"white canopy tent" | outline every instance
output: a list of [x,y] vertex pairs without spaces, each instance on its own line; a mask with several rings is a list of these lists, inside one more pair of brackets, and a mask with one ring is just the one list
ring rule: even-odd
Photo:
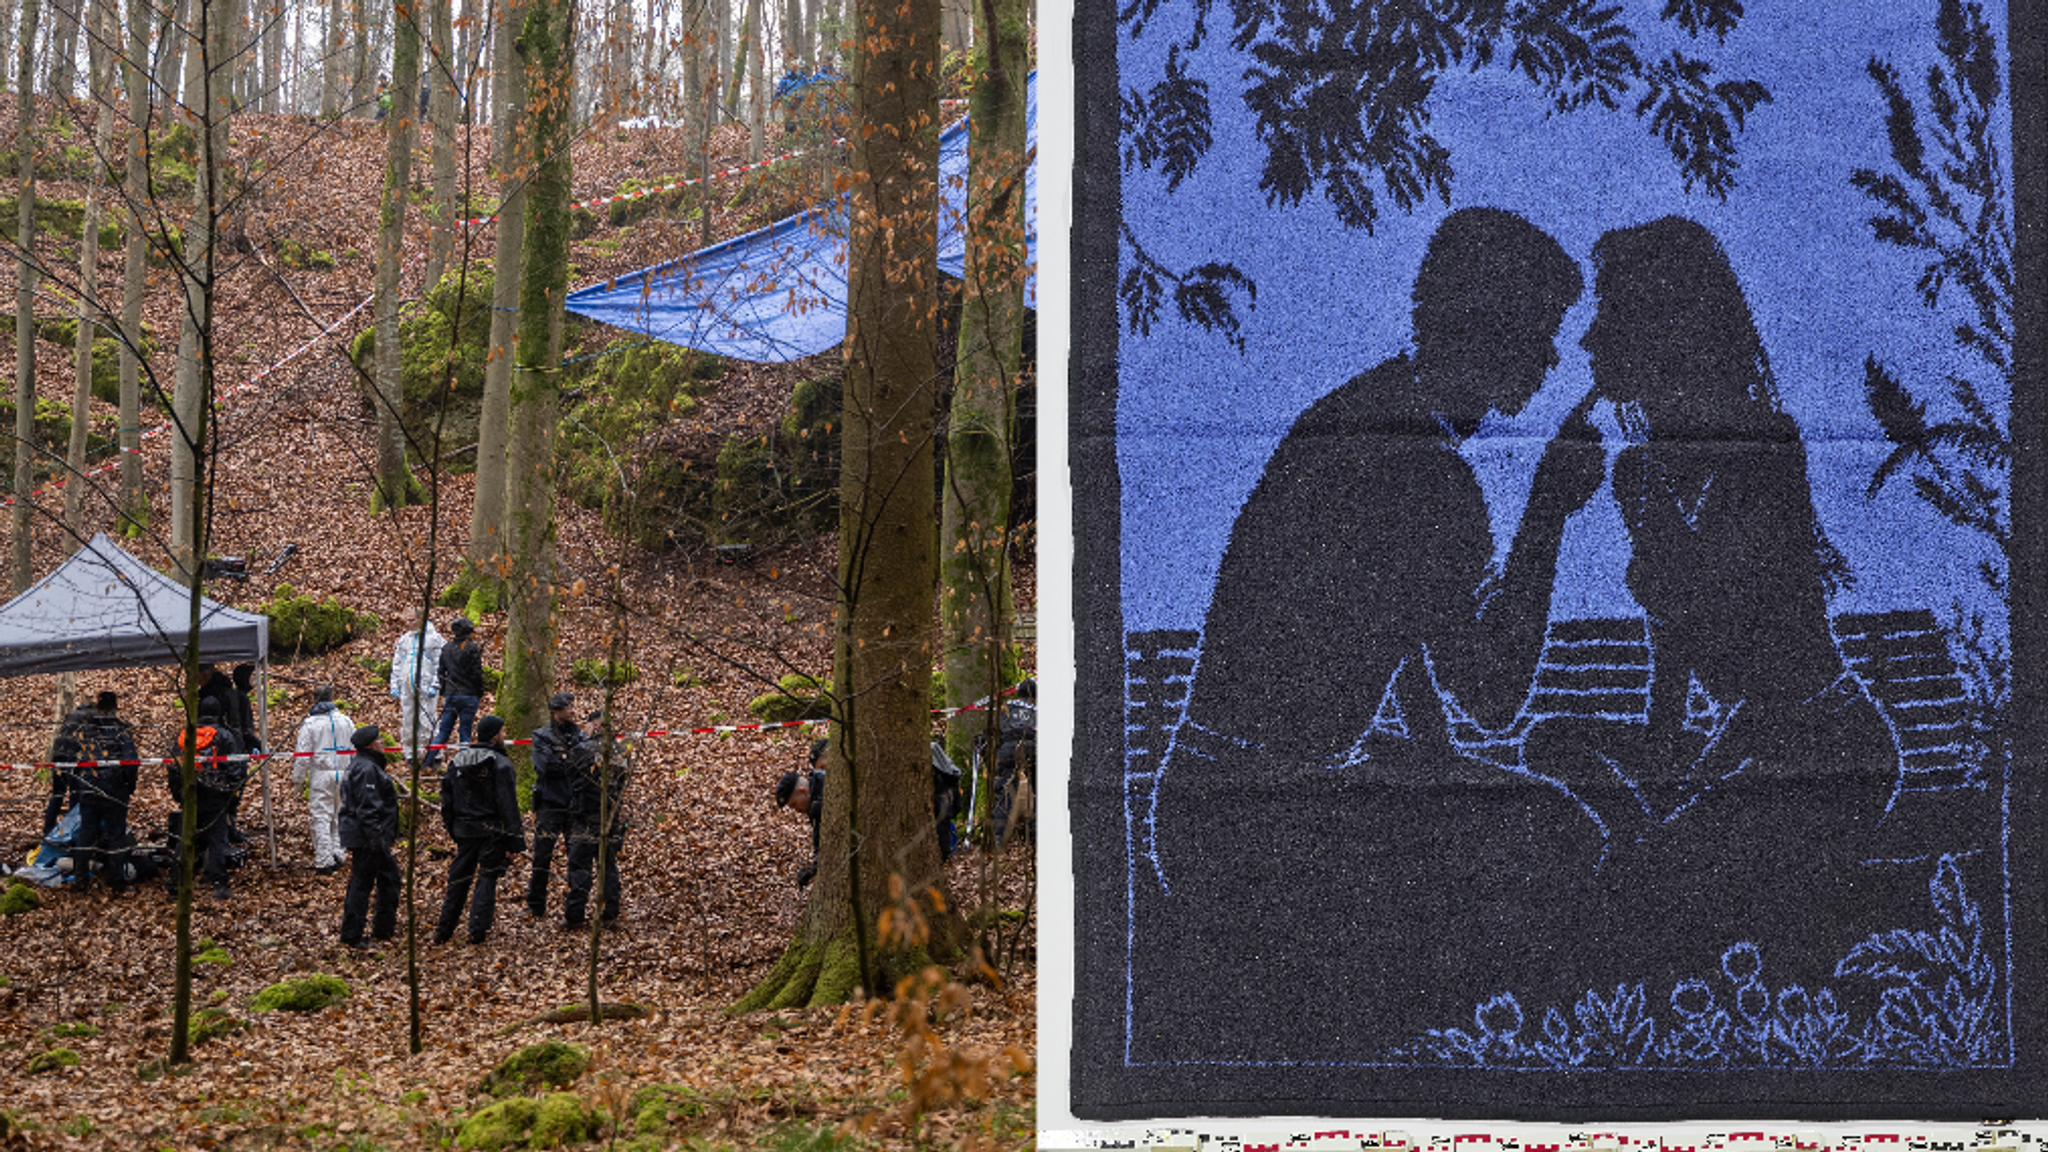
[[[146,565],[101,532],[50,574],[0,607],[0,677],[182,664],[191,635],[191,589]],[[201,663],[255,663],[258,668],[256,703],[260,733],[267,746],[267,617],[200,598],[199,659]],[[276,853],[268,773],[262,773],[263,799],[273,861]]]

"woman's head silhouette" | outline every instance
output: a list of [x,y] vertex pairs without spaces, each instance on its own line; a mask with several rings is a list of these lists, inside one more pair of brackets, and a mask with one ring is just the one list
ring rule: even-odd
[[1593,249],[1599,312],[1580,343],[1589,352],[1596,391],[1618,404],[1635,404],[1647,419],[1650,435],[1660,439],[1716,437],[1777,425],[1780,408],[1774,377],[1741,288],[1722,248],[1706,228],[1691,220],[1671,215],[1636,227],[1608,232]]

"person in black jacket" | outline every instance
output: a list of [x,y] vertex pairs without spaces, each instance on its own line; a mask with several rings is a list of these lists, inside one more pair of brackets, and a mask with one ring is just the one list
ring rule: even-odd
[[365,948],[363,933],[374,887],[377,904],[369,935],[376,940],[387,940],[394,936],[401,874],[391,850],[397,835],[398,806],[396,788],[384,769],[387,761],[378,726],[366,724],[355,731],[350,741],[356,750],[344,783],[340,823],[341,846],[350,851],[351,867],[340,933],[341,943],[352,948]]
[[[563,928],[581,928],[589,901],[601,846],[604,854],[602,920],[610,924],[620,915],[622,892],[619,865],[626,825],[622,805],[624,788],[628,777],[628,765],[606,723],[602,742],[586,738],[572,764],[570,779],[572,800],[567,849],[567,894],[565,898]],[[610,748],[609,765],[603,751]]]
[[[513,765],[505,750],[502,717],[486,715],[476,724],[476,743],[453,756],[442,781],[441,814],[444,826],[457,846],[432,943],[441,944],[451,940],[465,904],[470,904],[468,943],[481,945],[493,924],[499,878],[507,869],[507,856],[525,852],[525,843]],[[475,882],[474,902],[470,902],[472,878]]]
[[[474,624],[465,617],[457,617],[450,626],[451,641],[442,646],[438,660],[438,675],[441,691],[441,709],[433,744],[449,746],[452,737],[468,745],[479,709],[484,688],[481,646],[473,639]],[[441,749],[428,750],[423,763],[435,764],[441,758]]]
[[775,806],[788,809],[808,819],[813,852],[813,861],[798,874],[797,885],[804,888],[815,878],[826,774],[823,767],[830,740],[820,738],[813,741],[808,752],[809,772],[785,772],[775,787]]
[[83,893],[90,889],[94,862],[98,862],[112,890],[118,895],[127,889],[126,815],[137,783],[137,749],[129,726],[116,715],[117,698],[114,692],[100,692],[93,707],[79,707],[67,716],[52,748],[56,761],[73,766],[59,771],[71,778],[70,790],[81,816],[73,844],[75,891]]
[[[204,878],[212,884],[214,897],[224,900],[230,897],[227,869],[230,823],[249,770],[231,731],[223,721],[219,698],[202,694],[198,703],[198,721],[195,730],[195,770],[197,789],[195,867],[202,867]],[[179,733],[176,747],[166,766],[168,790],[175,804],[183,804],[182,756],[185,733]],[[182,824],[182,811],[171,813],[170,822],[174,851]],[[177,898],[179,869],[172,869],[167,882],[171,897]]]
[[535,825],[531,870],[526,899],[528,913],[538,920],[547,916],[548,881],[556,844],[569,825],[574,804],[572,777],[576,771],[586,771],[596,759],[596,747],[583,734],[574,719],[574,695],[563,691],[550,698],[550,724],[533,732],[532,755],[535,777],[532,796]]

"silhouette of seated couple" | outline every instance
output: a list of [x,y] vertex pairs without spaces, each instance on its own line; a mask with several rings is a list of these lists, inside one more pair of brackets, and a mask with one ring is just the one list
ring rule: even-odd
[[[1551,236],[1509,211],[1471,207],[1448,216],[1430,242],[1413,288],[1413,349],[1326,394],[1294,422],[1237,518],[1217,580],[1185,716],[1156,785],[1148,830],[1168,920],[1183,945],[1224,945],[1183,902],[1222,907],[1241,933],[1299,945],[1303,931],[1323,934],[1325,947],[1459,929],[1436,961],[1382,966],[1382,995],[1440,1004],[1445,975],[1463,970],[1480,998],[1511,987],[1519,950],[1622,937],[1646,915],[1662,930],[1761,940],[1808,901],[1824,904],[1853,885],[1859,840],[1885,812],[1896,779],[1896,751],[1876,707],[1842,662],[1830,630],[1828,594],[1849,575],[1815,520],[1800,429],[1787,414],[1738,281],[1717,240],[1695,221],[1673,217],[1606,233],[1593,249],[1598,311],[1583,339],[1594,383],[1544,450],[1504,563],[1498,565],[1482,488],[1460,447],[1490,412],[1517,415],[1559,360],[1554,339],[1584,285],[1578,265]],[[1629,719],[1532,718],[1524,712],[1543,650],[1564,525],[1608,479],[1607,452],[1590,416],[1606,400],[1625,441],[1612,465],[1612,490],[1631,542],[1626,585],[1647,616],[1651,671],[1648,707]],[[1610,980],[1682,975],[1686,949],[1625,955]],[[1569,673],[1590,691],[1629,674],[1595,645]],[[1289,960],[1305,983],[1356,976],[1356,952],[1323,971],[1299,954]],[[1572,929],[1545,942],[1527,926],[1546,918]],[[1487,758],[1465,754],[1488,733],[1503,738]],[[1855,940],[1861,921],[1824,934]]]

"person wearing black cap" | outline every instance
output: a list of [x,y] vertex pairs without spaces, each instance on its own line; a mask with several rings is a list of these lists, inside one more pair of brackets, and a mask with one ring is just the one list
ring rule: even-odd
[[[441,706],[434,744],[449,747],[452,738],[468,745],[479,709],[484,688],[481,648],[473,638],[474,624],[465,617],[457,617],[450,626],[451,641],[442,646],[438,659],[438,674],[441,692]],[[441,756],[441,749],[429,750],[424,760],[426,764],[436,763]]]
[[549,699],[550,723],[532,733],[532,757],[535,775],[533,798],[535,825],[532,861],[526,901],[528,913],[537,919],[546,917],[551,863],[558,839],[567,831],[575,801],[573,780],[576,772],[587,771],[596,758],[596,745],[584,736],[574,718],[574,696],[562,691]]
[[457,846],[432,942],[442,944],[452,939],[465,904],[470,906],[467,941],[473,945],[483,943],[494,921],[498,881],[507,868],[507,856],[524,852],[525,842],[513,764],[505,752],[502,717],[487,714],[476,725],[476,742],[454,755],[442,779],[441,814],[445,828]]
[[350,851],[351,867],[340,932],[341,943],[352,948],[365,948],[363,934],[374,888],[376,900],[370,935],[375,940],[387,940],[394,936],[401,874],[391,850],[397,835],[398,804],[396,790],[385,769],[387,760],[378,726],[365,725],[356,729],[350,740],[356,751],[344,783],[340,825],[341,844]]
[[816,876],[820,825],[825,785],[824,759],[830,740],[820,738],[811,743],[808,756],[810,770],[806,772],[788,772],[781,777],[775,788],[776,807],[786,808],[808,819],[813,852],[813,861],[798,874],[798,887],[806,887]]
[[94,861],[100,862],[111,889],[118,895],[127,889],[126,816],[137,781],[137,750],[129,726],[116,715],[117,698],[114,692],[100,692],[92,708],[80,707],[67,716],[54,744],[53,757],[58,763],[73,766],[57,770],[70,779],[70,790],[81,816],[73,841],[74,891],[84,893],[90,889]]
[[[231,730],[223,720],[222,704],[216,695],[200,695],[198,702],[198,715],[194,733],[194,758],[198,803],[196,813],[195,866],[203,866],[204,878],[212,884],[214,897],[224,900],[230,896],[227,872],[231,819],[247,777],[247,762],[243,760]],[[185,733],[179,732],[175,752],[167,764],[167,785],[175,804],[183,802],[182,762]],[[170,893],[176,898],[179,873],[174,869],[167,880]],[[174,839],[183,822],[180,814],[173,812],[170,825]]]

